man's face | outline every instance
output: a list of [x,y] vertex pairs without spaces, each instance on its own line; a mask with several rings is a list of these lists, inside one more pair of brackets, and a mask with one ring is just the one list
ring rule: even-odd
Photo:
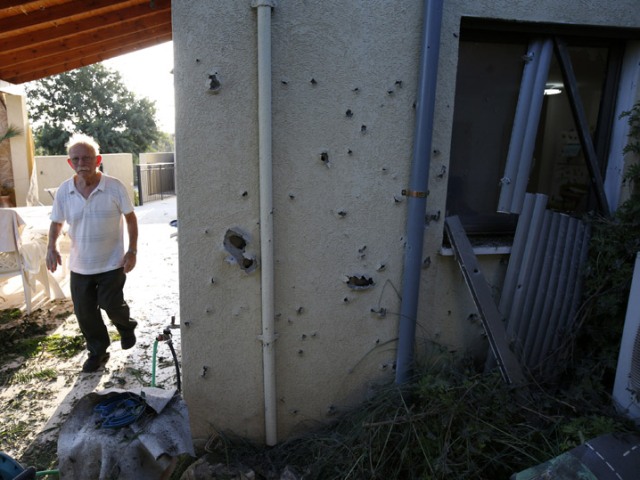
[[79,175],[86,177],[91,177],[97,174],[96,170],[99,163],[98,158],[92,148],[85,145],[79,144],[72,147],[69,152],[69,162],[71,166],[76,172]]

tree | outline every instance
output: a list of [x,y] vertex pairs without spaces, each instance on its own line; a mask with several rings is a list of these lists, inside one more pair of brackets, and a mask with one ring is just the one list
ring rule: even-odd
[[148,152],[174,152],[175,134],[172,134],[164,132],[160,132],[158,139],[149,147]]
[[136,155],[147,150],[160,136],[155,120],[156,110],[154,102],[146,98],[139,99],[125,86],[119,73],[100,64],[96,64],[45,78],[26,85],[27,97],[36,146],[38,153],[47,155],[66,154],[65,146],[72,133],[79,132],[95,137],[103,153],[116,153],[127,152]]

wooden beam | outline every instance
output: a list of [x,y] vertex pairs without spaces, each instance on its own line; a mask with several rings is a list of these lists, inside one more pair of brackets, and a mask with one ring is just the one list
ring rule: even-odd
[[622,45],[616,45],[610,48],[607,63],[604,83],[602,91],[600,107],[595,134],[594,143],[601,173],[604,177],[606,169],[607,158],[610,148],[611,132],[616,119],[616,101],[618,94],[618,90],[624,56],[624,49]]
[[21,74],[35,71],[55,65],[65,63],[75,58],[89,57],[98,52],[107,51],[129,45],[133,45],[141,43],[148,38],[154,38],[164,35],[168,32],[171,36],[171,24],[166,24],[144,31],[131,33],[121,36],[113,36],[105,40],[83,45],[76,48],[63,49],[58,49],[55,53],[46,56],[33,58],[26,58],[0,70],[0,75],[5,75],[10,78],[17,76]]
[[[0,9],[0,18],[3,18],[19,14],[27,14],[32,11],[49,6],[53,2],[45,0],[2,0],[2,6]],[[69,0],[61,0],[65,2]]]
[[505,381],[510,384],[523,385],[526,381],[520,364],[512,350],[510,349],[503,317],[497,307],[488,284],[481,271],[471,245],[460,221],[456,215],[445,219],[445,229],[454,251],[455,256],[477,308],[488,339],[491,350],[495,357],[499,368]]
[[157,9],[150,10],[147,5],[136,5],[125,10],[114,11],[88,18],[80,22],[71,22],[50,26],[46,26],[36,31],[25,32],[20,30],[12,32],[3,32],[10,35],[3,39],[0,32],[0,48],[4,53],[25,48],[34,48],[41,44],[63,39],[84,33],[106,29],[117,28],[118,25],[141,20],[149,24],[171,16],[171,9],[170,0],[156,0]]
[[172,39],[172,33],[168,32],[153,38],[146,38],[140,42],[131,44],[114,46],[110,49],[106,50],[93,50],[90,52],[83,52],[83,55],[63,60],[59,63],[42,65],[36,65],[28,72],[15,71],[10,74],[4,74],[0,71],[0,79],[5,80],[11,83],[18,84],[43,78],[49,76],[58,74],[86,66],[128,53],[169,41]]
[[602,175],[598,164],[598,160],[589,128],[589,125],[579,93],[575,75],[566,43],[558,37],[554,37],[554,43],[556,55],[563,77],[563,82],[567,92],[574,120],[576,124],[576,128],[591,179],[591,183],[594,188],[596,197],[600,211],[607,216],[611,213],[609,209],[608,202],[605,193]]
[[110,26],[88,31],[75,35],[52,39],[37,45],[25,44],[19,49],[0,51],[0,60],[1,70],[9,70],[24,62],[40,59],[46,62],[45,57],[80,48],[87,47],[130,35],[141,36],[148,32],[152,34],[158,30],[171,31],[171,16],[169,11],[163,11],[152,17],[140,17],[132,21],[124,22],[115,26]]
[[0,19],[0,39],[9,36],[10,32],[21,31],[30,31],[37,30],[46,26],[55,26],[68,21],[80,22],[88,17],[93,17],[100,13],[105,13],[120,10],[124,8],[133,6],[139,3],[144,3],[148,5],[148,0],[84,0],[60,4],[48,8],[46,7],[27,13],[21,13]]

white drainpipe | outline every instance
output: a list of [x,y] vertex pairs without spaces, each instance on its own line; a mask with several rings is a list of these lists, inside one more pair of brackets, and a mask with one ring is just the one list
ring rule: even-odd
[[262,330],[263,359],[265,426],[265,440],[267,445],[272,446],[277,443],[276,382],[275,359],[275,334],[273,237],[272,129],[271,98],[271,11],[275,6],[275,0],[255,0],[251,6],[257,9],[258,84],[259,162],[260,188],[260,226],[261,260]]

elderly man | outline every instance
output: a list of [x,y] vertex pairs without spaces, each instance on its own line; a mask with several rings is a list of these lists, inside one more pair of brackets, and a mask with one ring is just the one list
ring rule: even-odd
[[[88,357],[83,366],[83,372],[94,372],[108,360],[110,340],[100,309],[104,309],[120,334],[122,349],[132,348],[136,341],[135,330],[137,323],[130,318],[129,308],[124,299],[123,290],[127,275],[136,265],[138,228],[133,206],[126,189],[120,181],[97,170],[101,160],[98,144],[91,137],[75,133],[68,142],[68,163],[75,172],[74,176],[62,183],[57,191],[53,205],[46,262],[48,270],[54,272],[61,263],[61,256],[55,244],[65,221],[69,224],[69,236],[71,240],[70,267],[71,273],[70,288],[76,316],[87,345]],[[128,238],[128,250],[124,250],[123,219],[127,226]]]

